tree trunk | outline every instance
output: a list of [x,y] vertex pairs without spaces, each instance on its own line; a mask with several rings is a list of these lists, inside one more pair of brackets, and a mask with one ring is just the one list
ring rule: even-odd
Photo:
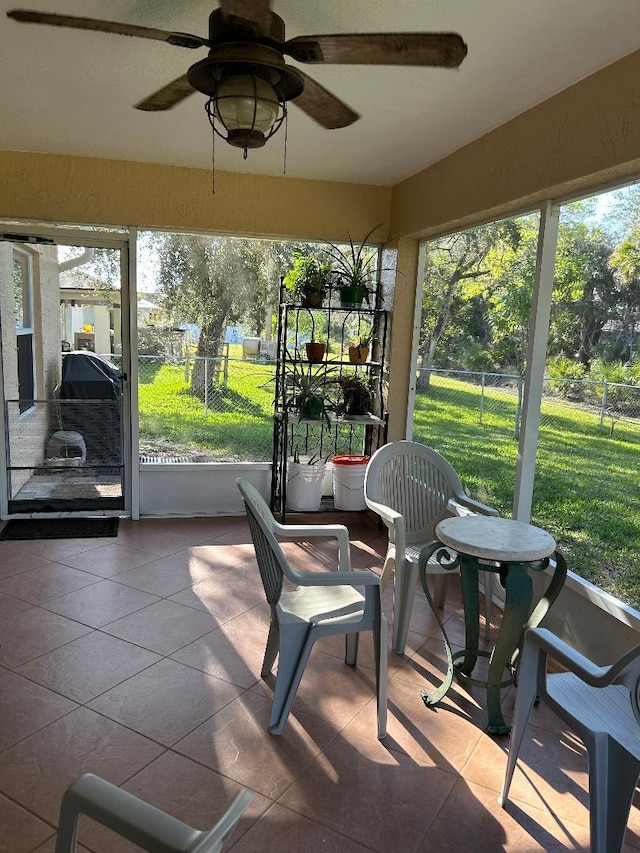
[[204,399],[206,386],[208,384],[210,389],[212,385],[218,383],[221,366],[221,361],[223,338],[222,332],[226,318],[221,318],[208,324],[202,328],[199,339],[194,366],[191,375],[191,393],[200,399]]

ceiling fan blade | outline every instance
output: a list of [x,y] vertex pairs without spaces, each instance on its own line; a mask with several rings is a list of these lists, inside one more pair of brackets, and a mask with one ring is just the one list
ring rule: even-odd
[[185,47],[194,49],[203,46],[209,46],[209,40],[192,34],[168,31],[140,26],[88,18],[17,9],[7,12],[8,17],[19,22],[40,24],[110,33],[163,41],[176,46]]
[[136,109],[147,111],[158,111],[167,110],[175,106],[190,95],[196,91],[189,82],[186,74],[171,82],[142,101],[135,105]]
[[345,127],[357,121],[360,116],[338,98],[310,77],[296,68],[297,73],[303,77],[304,83],[304,88],[302,93],[291,101],[310,117],[327,129],[335,129]]
[[458,67],[467,53],[467,47],[461,36],[455,33],[365,33],[303,36],[292,39],[285,43],[284,52],[300,62],[317,63]]

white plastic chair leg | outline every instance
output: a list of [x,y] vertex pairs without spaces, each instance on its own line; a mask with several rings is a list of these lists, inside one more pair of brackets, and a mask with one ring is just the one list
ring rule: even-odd
[[621,745],[604,733],[598,733],[589,747],[590,826],[591,853],[619,853],[622,849],[631,806],[639,776],[637,760],[628,754]]
[[503,806],[507,804],[509,791],[529,717],[537,695],[537,680],[536,675],[541,653],[536,647],[526,647],[521,660],[518,679],[518,688],[512,728],[510,737],[508,757],[502,792],[498,801]]
[[450,575],[446,574],[436,574],[434,577],[434,602],[438,608],[443,609],[446,603],[446,599],[449,587]]
[[393,651],[403,655],[406,644],[411,617],[414,595],[418,578],[418,565],[405,561],[396,567],[395,578],[394,609],[394,615],[392,645]]
[[359,635],[357,632],[345,634],[345,664],[355,667],[357,659]]
[[265,678],[272,670],[274,662],[279,650],[279,628],[276,621],[272,619],[270,626],[262,667],[261,672],[261,677]]
[[374,644],[376,675],[377,701],[377,717],[378,739],[384,738],[387,733],[388,683],[388,651],[387,647],[388,637],[388,629],[386,616],[382,613],[380,623],[380,630],[374,627]]
[[313,643],[313,627],[306,623],[301,625],[288,625],[286,632],[282,632],[277,674],[271,716],[269,726],[270,733],[276,735],[282,734],[308,659]]

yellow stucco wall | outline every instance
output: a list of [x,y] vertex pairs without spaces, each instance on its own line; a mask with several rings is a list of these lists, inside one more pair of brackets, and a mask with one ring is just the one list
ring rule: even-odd
[[640,175],[640,55],[638,51],[583,80],[396,186],[392,192],[391,234],[426,236],[467,226],[479,221],[515,212],[537,204],[547,198],[556,198],[583,191],[595,190],[608,184],[636,178]]
[[[362,237],[377,223],[388,223],[391,194],[391,188],[220,172],[216,172],[214,196],[210,171],[172,166],[33,153],[0,151],[0,218],[35,219],[55,222],[128,226],[307,239],[345,240],[350,232],[356,238]],[[385,228],[380,228],[380,240],[385,238]]]

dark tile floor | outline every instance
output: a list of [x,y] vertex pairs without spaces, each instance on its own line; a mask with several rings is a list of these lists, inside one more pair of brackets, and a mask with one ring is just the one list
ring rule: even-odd
[[[389,736],[377,741],[371,644],[364,634],[357,668],[345,667],[341,638],[328,638],[315,646],[283,737],[267,734],[273,680],[259,677],[269,619],[244,518],[123,521],[117,539],[0,542],[0,852],[53,851],[61,794],[79,773],[93,771],[199,828],[211,827],[242,784],[258,793],[229,843],[235,853],[275,850],[401,853],[451,851],[588,851],[587,777],[584,747],[546,708],[537,707],[512,789],[513,802],[504,811],[497,803],[508,741],[487,736],[481,690],[471,694],[456,684],[437,710],[426,709],[420,698],[420,687],[438,683],[445,664],[437,627],[421,593],[416,596],[406,656],[390,655]],[[354,567],[379,570],[386,539],[364,514],[341,516],[350,529]],[[104,853],[134,849],[87,820],[79,833],[82,849]],[[334,552],[329,544],[287,543],[286,552],[299,565],[329,564]],[[444,614],[452,642],[463,643],[463,621],[458,587],[454,578]],[[640,848],[640,811],[633,807],[627,839],[628,850]],[[385,607],[391,618],[391,589],[386,590]],[[503,696],[505,711],[511,707],[512,691]]]

